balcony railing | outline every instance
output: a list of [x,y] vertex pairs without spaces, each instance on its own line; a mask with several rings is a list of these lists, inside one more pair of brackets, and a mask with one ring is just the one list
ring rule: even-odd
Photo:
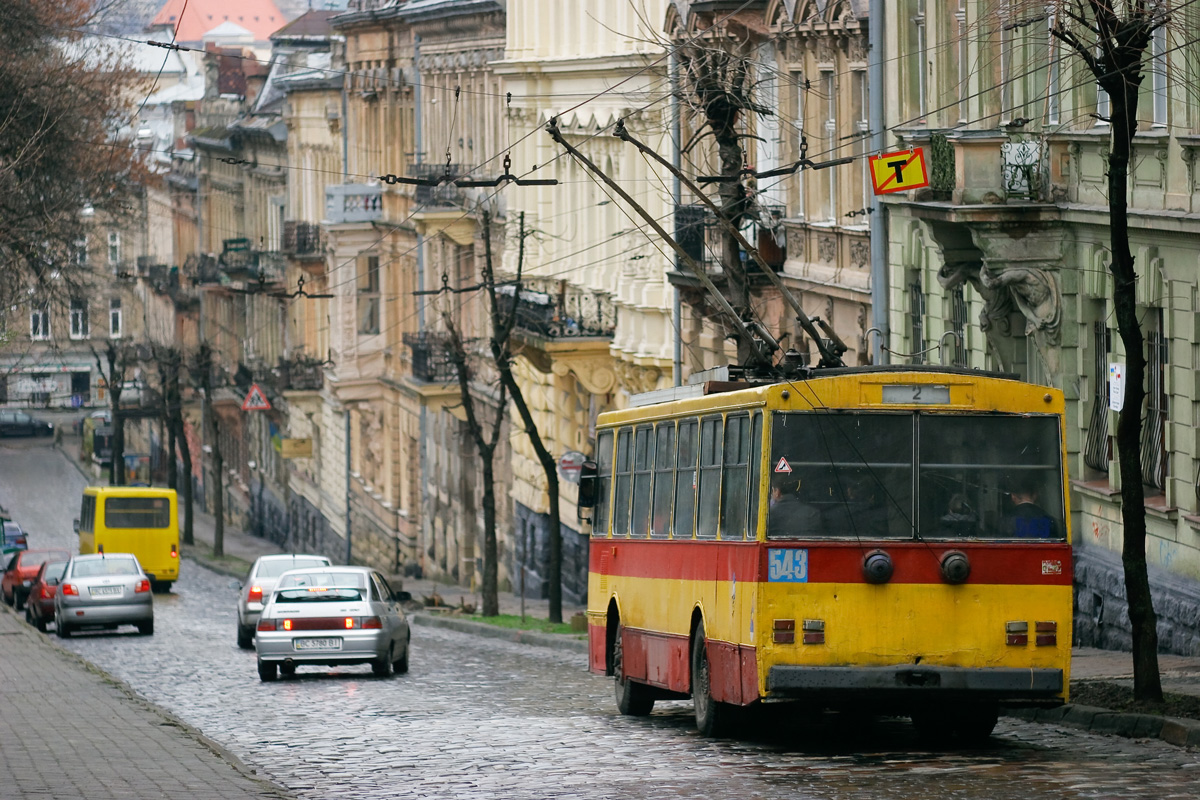
[[184,271],[185,277],[198,283],[215,283],[220,281],[221,270],[216,258],[210,255],[193,253],[187,256],[184,263]]
[[403,342],[410,348],[412,355],[412,372],[415,379],[428,383],[450,383],[458,381],[458,377],[453,355],[453,344],[450,335],[443,332],[428,331],[414,334],[407,333],[403,334]]
[[273,383],[280,390],[309,391],[318,391],[322,388],[324,377],[324,368],[325,362],[308,356],[300,355],[294,355],[289,358],[280,358],[278,364],[272,371],[274,379]]
[[383,217],[382,200],[382,186],[375,184],[333,184],[325,187],[326,209],[326,219],[333,224],[380,221]]
[[[617,319],[616,308],[606,294],[578,289],[562,281],[555,286],[545,285],[538,288],[551,290],[521,289],[515,328],[549,338],[610,337],[614,335]],[[504,314],[511,311],[516,293],[515,286],[505,285],[497,288],[498,303]]]
[[[219,268],[232,279],[257,281],[263,283],[275,283],[284,280],[286,264],[282,253],[275,251],[266,251],[244,250],[236,246],[222,253],[218,260]],[[246,240],[231,240],[240,242]]]
[[1046,175],[1045,149],[1042,142],[1036,139],[1023,136],[1013,136],[1010,141],[1001,145],[1001,152],[1004,186],[1007,197],[1032,201],[1045,200]]
[[321,256],[324,252],[324,241],[322,229],[315,223],[299,221],[285,221],[283,231],[281,247],[283,253],[295,257],[302,257]]

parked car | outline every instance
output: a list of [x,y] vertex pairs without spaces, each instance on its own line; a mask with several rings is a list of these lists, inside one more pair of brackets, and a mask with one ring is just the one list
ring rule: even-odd
[[409,664],[410,628],[401,603],[411,599],[408,592],[393,592],[380,572],[364,567],[336,566],[288,571],[280,576],[258,621],[255,640],[259,676],[262,681],[274,681],[280,671],[286,676],[293,675],[299,665],[348,665],[370,663],[375,675],[381,677],[407,672]]
[[0,436],[48,436],[53,434],[54,428],[53,423],[34,418],[22,411],[0,410]]
[[48,624],[55,620],[54,599],[69,559],[49,561],[42,564],[35,578],[26,601],[25,610],[26,621],[42,632],[46,632]]
[[152,635],[154,631],[153,605],[150,581],[134,555],[126,553],[101,553],[75,556],[70,559],[55,598],[56,631],[60,637],[67,638],[80,629],[99,628],[114,630],[121,624],[133,624],[144,635]]
[[264,598],[269,598],[279,576],[291,569],[330,566],[330,560],[323,556],[307,554],[278,554],[262,556],[255,561],[244,583],[239,589],[239,597],[237,611],[237,643],[240,648],[249,649],[253,647],[255,629],[264,605]]
[[0,555],[7,557],[15,552],[24,550],[28,548],[27,537],[19,524],[9,519],[0,519]]
[[71,556],[70,552],[63,550],[34,550],[26,549],[14,553],[7,562],[3,575],[0,579],[0,593],[7,604],[21,610],[39,569],[45,562],[53,560],[68,560]]

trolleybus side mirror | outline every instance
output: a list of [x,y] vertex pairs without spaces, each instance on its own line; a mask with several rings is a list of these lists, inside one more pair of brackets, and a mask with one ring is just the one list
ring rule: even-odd
[[76,534],[78,534],[80,530],[80,519],[77,518],[73,520],[73,529]]
[[579,509],[589,509],[595,507],[597,498],[597,465],[595,461],[585,459],[580,468],[578,499],[577,505]]

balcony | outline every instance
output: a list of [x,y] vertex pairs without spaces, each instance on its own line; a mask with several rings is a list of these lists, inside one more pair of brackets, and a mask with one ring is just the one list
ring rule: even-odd
[[318,258],[324,255],[325,244],[322,230],[318,224],[299,221],[288,221],[284,223],[281,247],[283,253],[294,258]]
[[413,377],[421,382],[443,384],[457,382],[458,376],[453,357],[453,346],[451,338],[448,333],[427,331],[415,334],[404,333],[403,340],[410,349],[412,354],[412,369]]
[[185,260],[183,269],[185,277],[197,284],[208,283],[216,283],[220,281],[221,271],[216,258],[210,255],[193,253],[187,256]]
[[328,222],[335,224],[372,222],[382,220],[383,216],[382,193],[382,186],[375,184],[334,184],[325,187],[325,215]]
[[[616,309],[607,294],[579,289],[559,280],[556,286],[543,286],[552,291],[521,290],[517,314],[516,329],[550,339],[593,337],[610,337],[614,336],[617,319]],[[502,313],[510,313],[517,290],[511,284],[497,287],[497,300]]]
[[415,187],[415,199],[418,205],[429,207],[460,207],[465,197],[465,191],[448,181],[465,176],[475,169],[474,165],[460,164],[410,163],[407,168],[408,177],[428,179],[445,179],[443,183],[433,186],[423,186],[419,185]]
[[[724,244],[725,229],[717,221],[716,216],[705,204],[675,206],[675,238],[687,254],[702,267],[708,275],[714,278],[724,272],[721,260]],[[777,271],[783,266],[786,256],[783,222],[786,212],[785,206],[759,203],[752,206],[743,219],[754,224],[752,232],[743,228],[743,235],[755,247],[766,264]],[[739,248],[739,255],[748,275],[762,274],[756,261]],[[677,256],[676,271],[691,280],[692,270]]]
[[323,384],[325,362],[318,359],[300,354],[287,358],[280,358],[277,366],[272,370],[273,384],[280,391],[288,390],[293,391],[319,391]]

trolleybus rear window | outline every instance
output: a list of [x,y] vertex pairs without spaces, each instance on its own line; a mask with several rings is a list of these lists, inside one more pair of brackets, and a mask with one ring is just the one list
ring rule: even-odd
[[1047,416],[848,413],[777,413],[773,417],[768,539],[837,537],[945,540],[976,539],[1063,539],[1064,533],[1060,437],[1057,417]]
[[164,497],[109,497],[104,500],[105,527],[123,529],[131,528],[167,528],[170,523],[170,501]]

